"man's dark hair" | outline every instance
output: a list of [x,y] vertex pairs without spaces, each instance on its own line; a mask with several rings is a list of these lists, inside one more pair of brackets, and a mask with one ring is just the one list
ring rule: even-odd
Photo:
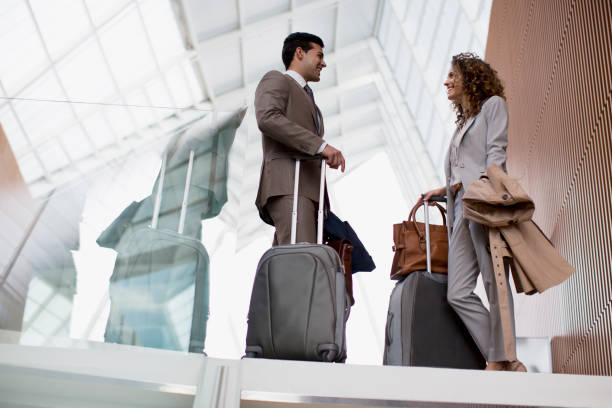
[[299,46],[305,52],[307,52],[314,47],[310,43],[315,43],[323,48],[324,44],[321,38],[313,34],[302,32],[295,32],[287,36],[284,42],[282,52],[282,59],[286,69],[288,69],[293,59],[296,50]]

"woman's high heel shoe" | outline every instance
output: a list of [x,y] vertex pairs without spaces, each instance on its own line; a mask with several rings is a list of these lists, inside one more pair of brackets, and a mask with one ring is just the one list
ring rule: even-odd
[[504,371],[524,372],[528,372],[524,364],[518,360],[513,360],[515,361],[508,361],[505,366]]

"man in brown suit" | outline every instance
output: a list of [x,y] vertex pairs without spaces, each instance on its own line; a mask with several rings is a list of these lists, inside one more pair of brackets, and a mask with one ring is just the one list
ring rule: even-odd
[[[264,75],[257,88],[255,96],[255,112],[258,126],[262,133],[263,160],[258,193],[256,202],[261,218],[276,229],[273,245],[288,244],[290,241],[295,169],[295,157],[307,159],[319,154],[327,160],[327,164],[334,169],[340,168],[344,172],[345,162],[342,153],[323,140],[324,129],[322,115],[315,103],[314,97],[307,81],[320,81],[320,72],[325,66],[323,50],[323,41],[317,36],[311,34],[298,32],[291,34],[285,39],[281,56],[287,72],[271,71]],[[316,242],[316,223],[318,207],[321,170],[321,162],[317,160],[303,160],[301,164],[297,217],[297,242]],[[326,191],[325,199],[328,203]]]

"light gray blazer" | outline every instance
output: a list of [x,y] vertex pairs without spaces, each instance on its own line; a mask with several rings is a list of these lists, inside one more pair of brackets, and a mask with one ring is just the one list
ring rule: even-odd
[[502,170],[506,171],[506,151],[508,140],[508,115],[505,100],[498,96],[492,96],[484,102],[479,113],[475,116],[469,118],[463,127],[457,127],[453,136],[458,133],[460,139],[456,165],[450,162],[450,151],[452,144],[452,140],[445,158],[445,167],[447,198],[447,217],[448,225],[452,227],[454,220],[454,198],[450,192],[451,166],[453,174],[458,175],[465,190],[471,182],[478,179],[488,168],[493,163],[497,164]]

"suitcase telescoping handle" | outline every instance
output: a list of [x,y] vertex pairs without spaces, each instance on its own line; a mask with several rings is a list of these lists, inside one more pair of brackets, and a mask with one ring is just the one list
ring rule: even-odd
[[[183,233],[185,221],[191,179],[194,157],[194,151],[191,149],[188,164],[186,178],[183,198],[182,202],[178,228],[177,230],[179,234]],[[161,203],[164,182],[167,160],[167,151],[162,160],[158,185],[151,224],[151,229],[156,229],[158,224],[159,215]]]
[[[326,169],[325,165],[326,163],[325,159],[321,159],[321,175],[320,182],[319,203],[318,214],[317,237],[317,244],[321,245],[323,242],[323,216],[324,196],[325,174]],[[294,183],[293,207],[292,211],[291,234],[291,245],[296,244],[297,214],[299,177],[301,159],[296,159]]]
[[424,199],[424,195],[422,195],[424,201],[425,223],[426,247],[427,272],[431,274],[432,273],[431,268],[431,257],[430,240],[429,217],[429,201],[440,202],[446,202],[446,198],[442,196],[432,196],[427,200]]

